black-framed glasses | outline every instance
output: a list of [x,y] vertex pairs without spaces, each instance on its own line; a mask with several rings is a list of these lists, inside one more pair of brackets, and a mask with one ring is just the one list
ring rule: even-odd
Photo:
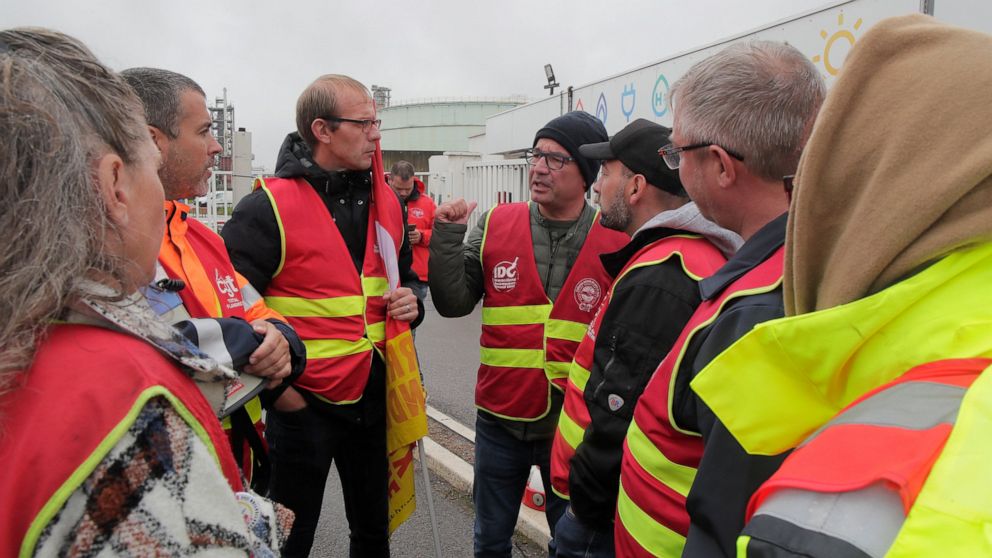
[[355,119],[332,116],[324,116],[319,119],[336,122],[344,122],[357,124],[361,125],[363,132],[367,133],[373,125],[378,129],[381,125],[381,119]]
[[543,157],[547,166],[550,170],[561,170],[568,162],[576,160],[575,158],[554,153],[543,152],[535,149],[529,149],[525,151],[525,158],[528,164],[532,166],[537,165],[540,159]]
[[670,143],[659,149],[658,153],[663,159],[670,170],[677,170],[680,165],[682,152],[712,146],[716,146],[720,147],[729,155],[738,160],[743,162],[745,158],[737,153],[715,143],[709,142],[704,142],[680,147],[676,147],[674,144]]

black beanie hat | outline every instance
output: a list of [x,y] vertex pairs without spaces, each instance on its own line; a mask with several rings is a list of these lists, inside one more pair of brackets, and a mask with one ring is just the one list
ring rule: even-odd
[[540,138],[548,138],[562,145],[574,159],[579,168],[586,183],[586,190],[590,187],[597,177],[600,167],[601,161],[589,159],[579,153],[579,146],[589,143],[596,143],[608,141],[609,137],[605,128],[600,120],[584,111],[573,111],[551,120],[535,134],[534,146]]

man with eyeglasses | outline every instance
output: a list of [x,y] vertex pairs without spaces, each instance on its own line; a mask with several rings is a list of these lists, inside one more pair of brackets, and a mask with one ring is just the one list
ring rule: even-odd
[[350,534],[350,556],[389,556],[385,397],[386,367],[381,354],[385,316],[417,325],[424,307],[407,285],[388,291],[386,250],[393,250],[401,284],[416,282],[400,199],[385,183],[382,173],[370,173],[380,137],[374,102],[364,85],[344,75],[326,75],[317,79],[299,96],[296,112],[297,130],[284,140],[276,164],[276,176],[256,182],[256,190],[240,202],[222,232],[234,265],[297,330],[307,345],[308,363],[301,377],[284,393],[268,416],[272,467],[271,497],[297,513],[295,523],[282,555],[307,557],[312,545],[330,465],[335,462],[340,478]]
[[552,489],[569,499],[569,506],[556,527],[556,551],[558,558],[614,556],[613,531],[623,444],[635,405],[644,388],[699,303],[698,281],[716,271],[739,246],[741,238],[703,218],[682,187],[677,172],[666,167],[656,154],[659,147],[669,142],[669,128],[639,118],[617,133],[609,142],[582,145],[579,153],[603,161],[600,176],[592,188],[599,196],[603,226],[629,234],[631,241],[619,251],[601,255],[601,261],[615,279],[578,349],[570,368],[564,402],[552,450]]
[[445,317],[467,316],[481,298],[483,305],[480,363],[476,393],[477,415],[473,495],[476,511],[474,547],[478,557],[510,557],[511,539],[531,466],[539,465],[546,490],[546,515],[552,536],[566,504],[550,490],[549,469],[550,448],[562,402],[564,383],[574,352],[611,282],[599,259],[600,253],[616,251],[626,242],[626,236],[598,225],[597,211],[584,199],[601,165],[579,153],[579,145],[609,140],[602,122],[585,112],[570,112],[551,121],[537,132],[532,149],[528,151],[530,202],[498,205],[485,214],[463,245],[467,220],[477,203],[458,200],[440,205],[436,213],[429,262],[430,290],[436,309]]
[[[639,401],[624,445],[614,542],[618,556],[680,556],[698,557],[735,556],[735,540],[743,525],[745,508],[752,493],[780,465],[782,457],[753,456],[746,453],[690,388],[690,382],[709,362],[757,324],[783,316],[782,288],[783,247],[789,199],[782,176],[794,174],[804,145],[826,91],[816,67],[795,48],[782,43],[761,41],[735,44],[693,66],[673,86],[670,94],[674,111],[673,141],[658,152],[669,168],[678,170],[683,186],[704,216],[741,236],[746,242],[714,275],[699,282],[702,301],[681,334],[682,339],[661,363],[671,371],[663,382],[656,373]],[[746,81],[729,77],[742,75],[751,76]],[[746,392],[734,396],[747,399]]]

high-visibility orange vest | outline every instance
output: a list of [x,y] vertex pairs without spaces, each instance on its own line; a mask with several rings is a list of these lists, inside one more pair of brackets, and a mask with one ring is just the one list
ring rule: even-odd
[[[959,418],[969,388],[992,363],[990,359],[961,359],[937,361],[913,368],[898,379],[859,398],[809,438],[787,458],[778,471],[755,492],[747,509],[747,524],[737,548],[747,549],[751,538],[774,543],[779,540],[803,555],[802,548],[817,550],[815,556],[886,555],[901,541],[901,554],[932,555],[905,539],[904,525],[913,520],[927,532],[926,539],[946,538],[931,547],[954,549],[962,555],[985,555],[992,545],[988,536],[988,524],[947,493],[937,498],[947,509],[913,508],[944,452],[945,446]],[[937,516],[950,515],[974,525],[979,532],[985,524],[985,536],[970,540],[958,538],[942,528],[940,521],[931,521]],[[966,451],[979,454],[989,448],[989,443],[982,447],[970,446]],[[987,417],[987,400],[974,408]],[[949,478],[953,482],[984,482],[976,479]],[[987,437],[987,431],[975,431],[976,436]]]
[[[716,272],[726,261],[721,252],[701,236],[687,234],[664,237],[646,245],[633,255],[618,275],[596,314],[576,352],[568,374],[563,407],[554,438],[551,456],[551,482],[553,490],[561,497],[568,498],[570,462],[591,420],[584,396],[585,388],[593,365],[595,344],[605,313],[615,290],[629,272],[644,267],[662,264],[674,256],[680,257],[684,272],[691,278],[698,281]],[[662,313],[659,319],[663,319],[663,309],[659,308]]]
[[245,306],[237,276],[222,239],[213,231],[195,219],[188,218],[189,207],[182,203],[165,201],[167,226],[158,258],[169,277],[182,279],[187,286],[178,293],[191,317],[197,318],[214,317],[233,317],[246,318]]
[[[285,321],[284,317],[266,306],[257,292],[234,268],[221,237],[199,221],[189,217],[189,206],[180,202],[165,201],[166,226],[158,259],[168,277],[183,280],[186,286],[178,293],[187,312],[192,318],[239,318],[249,321],[269,318]],[[246,479],[252,481],[256,462],[262,463],[261,456],[255,456],[253,446],[243,434],[232,434],[231,417],[225,417],[221,423],[241,457],[240,464]],[[256,396],[246,403],[243,408],[256,431],[258,444],[265,448],[261,399]]]
[[356,271],[346,244],[320,196],[302,177],[257,179],[255,187],[263,189],[269,197],[279,228],[283,248],[280,263],[264,294],[266,303],[284,316],[301,337],[307,350],[307,362],[304,374],[294,383],[327,403],[340,404],[354,403],[360,399],[368,381],[373,349],[381,353],[384,347],[386,306],[383,296],[388,289],[385,267],[378,251],[376,223],[380,224],[394,245],[393,257],[397,259],[404,235],[400,202],[392,190],[376,181],[373,185],[369,211],[366,248],[361,276]]
[[494,207],[487,216],[481,254],[484,283],[484,295],[479,369],[476,396],[477,407],[496,416],[523,421],[533,421],[544,417],[550,409],[550,385],[563,390],[568,366],[611,280],[598,258],[600,254],[617,250],[628,240],[625,234],[603,228],[596,219],[553,305],[545,292],[534,257],[529,203],[514,203]]
[[0,483],[0,556],[32,555],[42,532],[135,422],[141,410],[150,399],[163,396],[183,418],[209,450],[233,491],[244,490],[226,438],[213,411],[193,381],[151,345],[129,335],[100,327],[73,324],[51,326],[20,386],[0,396],[4,430],[0,438],[0,458],[5,468]]
[[695,476],[703,451],[703,443],[699,433],[684,430],[676,424],[672,414],[673,387],[687,349],[693,337],[716,319],[726,304],[736,298],[771,291],[782,283],[784,248],[780,247],[769,258],[734,281],[715,299],[702,302],[648,383],[638,402],[624,445],[615,528],[615,546],[618,557],[680,556],[688,533],[689,519],[686,509],[686,498]]

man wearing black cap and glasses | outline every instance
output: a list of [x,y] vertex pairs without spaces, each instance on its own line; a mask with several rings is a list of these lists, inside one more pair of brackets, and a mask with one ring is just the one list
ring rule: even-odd
[[[617,250],[627,238],[598,224],[597,212],[584,198],[599,169],[599,162],[582,156],[579,145],[608,140],[604,125],[586,112],[570,112],[551,121],[537,132],[532,149],[527,152],[531,203],[500,204],[485,214],[463,245],[467,219],[477,203],[459,199],[441,205],[436,211],[429,262],[431,296],[441,316],[456,317],[469,314],[481,298],[484,306],[479,369],[475,398],[477,407],[474,497],[476,512],[474,545],[476,556],[510,556],[512,535],[531,465],[539,465],[547,488],[551,442],[563,398],[564,382],[573,354],[611,281],[597,256]],[[552,534],[566,504],[547,490],[546,514]]]
[[614,556],[613,529],[623,444],[635,404],[661,360],[676,341],[682,329],[700,301],[698,280],[713,273],[741,243],[740,237],[706,220],[684,192],[677,172],[667,168],[656,152],[669,141],[670,129],[640,118],[616,134],[610,141],[580,146],[581,155],[603,161],[601,173],[592,190],[599,196],[602,225],[626,233],[632,240],[620,250],[600,256],[606,270],[616,279],[578,349],[570,370],[564,404],[552,452],[552,489],[571,501],[556,529],[557,556]]

